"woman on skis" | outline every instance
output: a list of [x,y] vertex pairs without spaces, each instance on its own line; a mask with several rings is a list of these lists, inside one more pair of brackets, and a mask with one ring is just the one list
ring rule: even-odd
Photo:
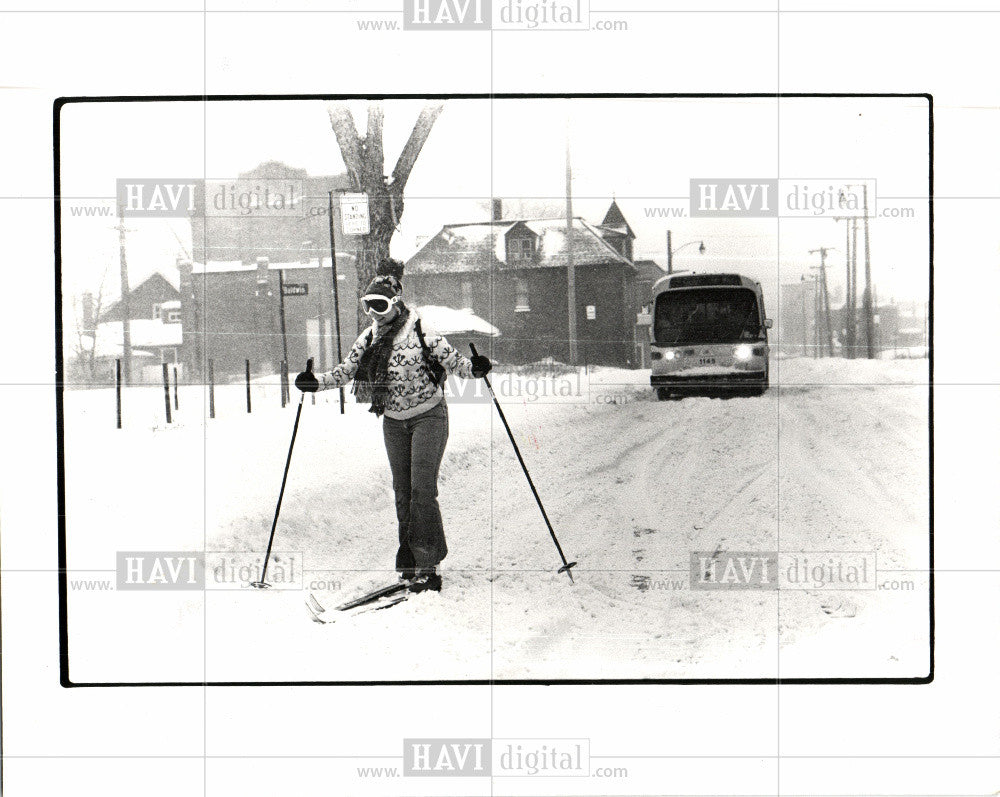
[[354,380],[353,390],[359,402],[370,402],[370,412],[383,417],[383,436],[393,480],[399,537],[395,568],[412,591],[441,590],[441,577],[436,568],[448,553],[437,495],[438,474],[448,436],[448,413],[443,391],[446,372],[466,378],[483,378],[493,367],[485,356],[464,357],[440,335],[423,327],[419,314],[402,302],[400,280],[388,272],[402,273],[402,263],[388,259],[362,295],[362,307],[373,323],[356,340],[343,363],[326,373],[302,372],[294,382],[303,393],[338,388]]

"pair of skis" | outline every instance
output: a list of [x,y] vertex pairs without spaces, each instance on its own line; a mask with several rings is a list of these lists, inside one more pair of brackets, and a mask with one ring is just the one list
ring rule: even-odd
[[401,581],[372,591],[336,607],[332,613],[328,614],[326,609],[310,592],[307,596],[306,605],[313,621],[319,623],[328,623],[335,622],[338,612],[352,615],[389,608],[407,600],[412,591],[411,582]]

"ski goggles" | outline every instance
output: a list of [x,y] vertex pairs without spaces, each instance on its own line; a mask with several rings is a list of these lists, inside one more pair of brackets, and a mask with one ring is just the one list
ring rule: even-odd
[[394,305],[398,303],[398,296],[389,297],[379,294],[369,294],[362,297],[361,302],[364,311],[371,314],[381,315],[385,315],[389,313]]

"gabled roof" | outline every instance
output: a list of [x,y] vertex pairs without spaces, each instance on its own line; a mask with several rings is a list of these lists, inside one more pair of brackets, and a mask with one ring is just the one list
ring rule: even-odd
[[[545,219],[505,220],[478,223],[445,225],[440,232],[425,243],[406,263],[404,277],[416,274],[456,273],[485,271],[495,268],[499,270],[510,268],[506,261],[506,233],[517,228],[526,228],[538,236],[538,259],[529,265],[518,264],[523,268],[541,268],[564,267],[568,264],[566,218],[558,217]],[[572,228],[573,261],[575,265],[611,264],[632,265],[630,261],[619,253],[605,241],[599,230],[579,217],[574,217]]]
[[603,220],[600,225],[601,228],[624,234],[633,239],[636,237],[615,200],[613,200]]
[[[135,286],[130,288],[129,293],[130,296],[136,295],[141,289],[149,283],[155,281],[161,281],[179,297],[179,275],[175,273],[171,277],[159,271],[155,271]],[[101,316],[102,318],[109,314],[118,308],[122,302],[120,298],[109,303],[109,305],[101,310]]]

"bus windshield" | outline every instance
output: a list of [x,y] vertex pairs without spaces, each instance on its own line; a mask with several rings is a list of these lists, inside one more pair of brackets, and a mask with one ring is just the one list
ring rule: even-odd
[[666,291],[657,297],[655,308],[654,339],[659,345],[719,344],[761,340],[763,336],[755,292],[747,288],[714,287]]

